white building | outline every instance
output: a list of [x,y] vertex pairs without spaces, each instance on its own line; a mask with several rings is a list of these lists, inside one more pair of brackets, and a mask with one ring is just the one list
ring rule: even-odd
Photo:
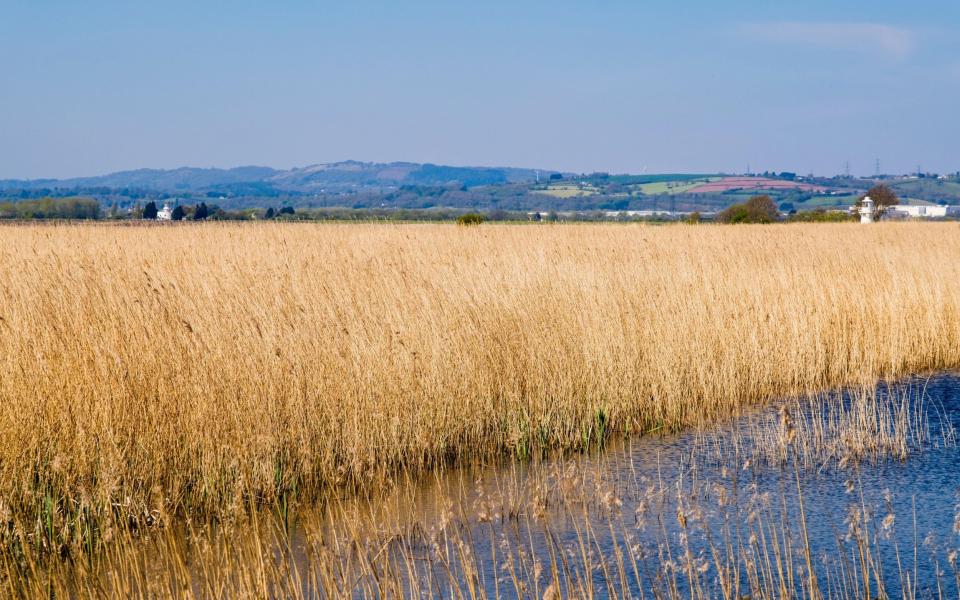
[[947,216],[950,207],[943,205],[897,205],[890,208],[901,216],[915,218],[942,218]]
[[172,214],[173,210],[169,203],[170,202],[165,202],[162,208],[157,213],[156,220],[161,221],[168,221],[172,220]]
[[[936,205],[896,205],[888,207],[884,218],[900,219],[913,218],[940,218],[960,216],[960,206]],[[876,209],[875,204],[871,198],[865,197],[860,207],[852,206],[851,211],[860,213],[861,223],[873,223],[876,219]]]

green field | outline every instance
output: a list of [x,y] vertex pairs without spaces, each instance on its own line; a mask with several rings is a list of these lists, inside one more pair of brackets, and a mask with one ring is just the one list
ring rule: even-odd
[[700,185],[721,179],[718,177],[706,177],[696,179],[659,181],[640,184],[636,186],[643,195],[673,194],[684,193]]
[[554,184],[549,186],[544,190],[538,192],[548,195],[560,198],[566,198],[595,195],[601,191],[598,187],[591,185],[582,185],[566,183],[564,184]]
[[[691,195],[691,191],[702,185],[724,179],[722,175],[705,173],[699,174],[614,175],[601,173],[573,177],[564,180],[545,182],[531,187],[529,192],[551,197],[568,209],[576,206],[584,210],[594,209],[601,204],[605,207],[613,201],[626,199],[631,209],[645,209],[669,207],[676,210],[710,210],[744,202],[755,195],[769,195],[778,206],[789,202],[797,210],[837,209],[844,210],[856,202],[857,197],[876,182],[858,179],[857,187],[830,179],[813,181],[834,193],[808,191],[799,189],[742,189],[706,194]],[[915,179],[890,179],[884,180],[900,198],[902,204],[960,204],[960,182],[930,178]],[[683,209],[676,208],[680,201]]]
[[801,202],[793,202],[797,208],[810,209],[815,208],[838,207],[847,207],[856,202],[856,196],[852,195],[818,195]]
[[887,183],[900,197],[927,197],[950,196],[960,196],[960,182],[952,180],[942,180],[929,178],[887,182]]

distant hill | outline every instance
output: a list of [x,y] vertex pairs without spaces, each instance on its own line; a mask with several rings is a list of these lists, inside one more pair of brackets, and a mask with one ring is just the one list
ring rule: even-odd
[[794,173],[751,175],[732,175],[720,173],[612,174],[604,172],[573,174],[554,171],[513,168],[452,166],[406,162],[381,163],[346,161],[283,170],[254,166],[225,169],[182,168],[174,169],[141,169],[100,176],[57,180],[0,180],[0,201],[16,202],[51,198],[89,198],[113,212],[136,209],[149,201],[167,201],[193,206],[201,202],[230,211],[287,206],[306,209],[338,208],[380,210],[448,209],[498,211],[620,211],[715,212],[759,194],[769,195],[781,210],[847,209],[861,194],[880,181],[892,187],[905,204],[960,204],[960,173],[947,176],[888,176],[877,180],[846,177],[799,177]]
[[[532,169],[485,167],[460,167],[402,162],[386,163],[373,163],[354,161],[346,161],[284,170],[278,170],[266,167],[249,166],[226,169],[181,168],[168,170],[156,169],[142,169],[118,172],[101,176],[65,179],[17,180],[0,180],[0,190],[123,188],[131,188],[171,193],[208,191],[243,194],[268,194],[273,192],[317,193],[356,190],[395,189],[407,185],[472,187],[510,183],[532,182],[536,180],[537,171]],[[540,176],[547,177],[555,171],[542,171]]]

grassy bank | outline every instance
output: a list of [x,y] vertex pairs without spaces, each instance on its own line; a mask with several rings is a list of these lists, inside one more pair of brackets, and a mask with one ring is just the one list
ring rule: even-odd
[[658,227],[602,225],[526,226],[209,224],[183,227],[21,226],[0,229],[0,512],[15,526],[3,532],[3,542],[66,551],[109,537],[111,522],[143,523],[175,513],[229,516],[255,501],[276,504],[316,497],[334,486],[367,489],[401,472],[412,473],[457,458],[513,454],[522,458],[547,447],[581,448],[614,431],[652,432],[715,421],[768,398],[912,371],[960,367],[960,226],[955,224],[799,225],[784,227]]

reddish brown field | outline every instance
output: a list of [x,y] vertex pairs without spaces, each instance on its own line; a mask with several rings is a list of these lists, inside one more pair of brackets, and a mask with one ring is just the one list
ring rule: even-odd
[[794,189],[806,191],[823,192],[827,190],[825,187],[791,181],[771,179],[759,177],[727,177],[717,181],[709,182],[691,189],[687,193],[720,193],[740,189]]

